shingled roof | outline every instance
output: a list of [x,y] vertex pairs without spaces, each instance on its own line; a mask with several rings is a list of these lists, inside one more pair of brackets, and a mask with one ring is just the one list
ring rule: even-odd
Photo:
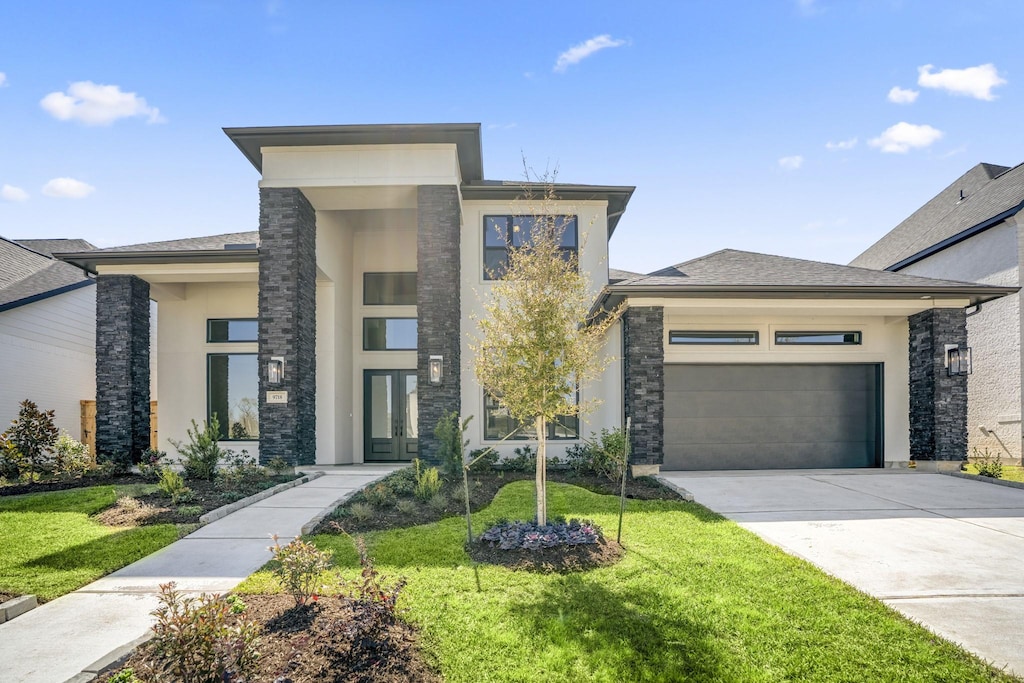
[[977,165],[951,184],[851,262],[853,266],[895,270],[1000,222],[1024,208],[1024,163],[1012,168],[983,163]]
[[79,252],[95,250],[95,246],[83,239],[58,238],[54,239],[14,239],[13,241],[35,251],[52,257],[54,253],[75,252]]
[[[166,241],[143,243],[90,250],[90,255],[99,255],[111,253],[138,252],[178,252],[223,250],[228,245],[257,245],[259,240],[259,232],[251,231],[190,238]],[[68,249],[58,254],[73,253],[75,250]]]
[[[32,248],[16,241],[0,238],[0,312],[94,283],[81,269],[53,258],[50,254]],[[73,240],[87,245],[85,241]],[[43,240],[50,243],[54,240]]]
[[93,272],[99,263],[150,263],[185,260],[196,261],[254,261],[257,257],[259,235],[258,231],[250,231],[164,241],[143,243],[77,252],[59,252],[54,255],[58,258]]

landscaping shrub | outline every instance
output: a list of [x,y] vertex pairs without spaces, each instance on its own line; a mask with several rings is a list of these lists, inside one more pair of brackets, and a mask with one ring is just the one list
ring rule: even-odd
[[517,549],[536,550],[561,546],[572,546],[598,543],[603,537],[601,529],[591,521],[574,519],[567,521],[556,521],[542,526],[532,522],[516,522],[500,521],[482,534],[480,540],[503,550],[513,550]]
[[436,425],[434,432],[438,445],[438,458],[441,463],[441,468],[448,479],[455,480],[461,478],[464,461],[465,448],[470,441],[464,439],[465,433],[472,418],[471,416],[460,422],[460,416],[456,411],[444,413]]
[[143,453],[137,466],[139,471],[140,475],[149,480],[155,481],[159,479],[163,465],[162,462],[166,456],[165,452],[150,448]]
[[156,621],[153,627],[154,635],[151,645],[158,666],[157,679],[163,678],[159,674],[170,674],[190,683],[211,683],[242,679],[254,669],[258,655],[259,626],[243,616],[232,615],[232,606],[224,599],[206,594],[196,597],[187,597],[175,589],[175,583],[160,585],[159,606],[152,614]]
[[157,488],[161,493],[170,498],[171,502],[176,505],[183,502],[187,502],[192,499],[193,492],[185,483],[181,475],[170,467],[164,466],[161,470]]
[[978,475],[996,479],[1001,479],[1003,472],[1003,466],[1001,462],[1001,456],[998,452],[994,457],[987,447],[983,452],[979,452],[978,447],[972,448],[972,459],[978,474]]
[[282,456],[276,456],[267,463],[266,468],[272,472],[275,476],[280,476],[288,472],[293,471],[293,467]]
[[346,635],[353,644],[371,648],[385,640],[384,636],[398,621],[397,601],[407,582],[403,579],[389,581],[377,571],[367,551],[363,537],[356,537],[355,542],[361,569],[360,577],[349,584],[349,590],[345,598],[353,608],[353,618],[343,626]]
[[448,504],[448,498],[441,492],[435,494],[427,501],[430,508],[439,513],[443,513],[446,509]]
[[517,472],[534,471],[536,468],[536,454],[532,447],[528,445],[514,448],[514,456],[501,461],[500,466],[504,469]]
[[94,464],[87,445],[76,440],[65,431],[61,430],[53,447],[54,459],[54,471],[58,474],[70,476],[80,476],[90,471]]
[[23,471],[27,471],[28,467],[27,461],[16,448],[13,443],[6,438],[7,434],[0,435],[0,478],[7,480],[17,480]]
[[392,491],[395,495],[400,497],[414,494],[416,488],[417,478],[415,469],[411,468],[403,468],[392,473],[383,479],[381,483],[386,484]]
[[170,443],[177,449],[181,456],[181,464],[184,470],[186,478],[212,481],[216,476],[218,465],[229,454],[217,444],[220,437],[220,426],[216,415],[212,415],[209,422],[204,422],[201,429],[193,418],[187,433],[189,440],[187,444],[171,440]]
[[243,449],[239,454],[229,450],[222,450],[222,467],[215,472],[218,488],[229,491],[237,488],[246,483],[260,480],[266,477],[266,471],[255,462],[255,458],[249,455],[248,451]]
[[566,454],[569,466],[578,474],[592,474],[604,477],[614,482],[621,480],[623,473],[623,461],[626,443],[626,436],[624,430],[617,428],[612,430],[602,429],[599,434],[588,439],[586,443],[568,448]]
[[349,512],[354,519],[361,522],[366,521],[373,517],[374,513],[373,507],[366,503],[356,502],[349,507]]
[[19,476],[27,469],[33,476],[52,467],[52,450],[58,438],[58,430],[54,423],[54,410],[41,411],[35,403],[29,400],[25,400],[20,403],[19,415],[12,421],[7,431],[0,435],[0,440],[4,445],[3,449],[9,459],[13,456],[15,462],[20,462]]
[[319,550],[316,546],[297,537],[282,548],[278,541],[278,537],[273,535],[274,545],[269,548],[275,555],[271,565],[272,570],[277,577],[283,589],[293,596],[297,606],[304,606],[308,601],[317,599],[321,586],[320,575],[331,566],[331,553]]
[[435,495],[440,492],[442,485],[440,478],[438,469],[434,467],[423,468],[420,459],[414,459],[415,485],[414,493],[415,497],[424,502],[428,502]]
[[380,482],[363,491],[363,496],[367,503],[377,508],[386,507],[392,504],[395,499],[395,495],[389,486],[382,482]]
[[475,449],[471,451],[468,457],[468,462],[475,462],[472,467],[474,471],[483,473],[492,471],[498,463],[500,457],[497,451],[492,448],[487,448],[483,449]]
[[400,513],[408,515],[416,512],[417,508],[416,504],[414,501],[406,499],[400,499],[395,504],[396,508]]

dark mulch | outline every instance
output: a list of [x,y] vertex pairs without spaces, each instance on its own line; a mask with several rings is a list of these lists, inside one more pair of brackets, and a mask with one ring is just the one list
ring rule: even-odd
[[0,497],[45,492],[65,490],[86,487],[106,485],[119,485],[142,484],[147,483],[144,478],[136,474],[118,474],[116,475],[91,475],[67,479],[55,479],[29,483],[14,483],[0,486]]
[[567,573],[584,571],[595,568],[613,565],[622,559],[624,552],[622,546],[613,540],[604,539],[598,543],[573,546],[563,546],[534,550],[517,549],[513,550],[503,550],[488,542],[477,541],[467,545],[467,552],[473,560],[482,563],[499,565],[515,570],[523,570],[544,573]]
[[[378,630],[363,631],[353,634],[351,625],[360,620],[354,608],[340,598],[326,597],[307,607],[296,607],[292,597],[281,595],[244,595],[245,615],[261,624],[263,631],[258,647],[260,653],[258,673],[246,678],[247,683],[313,683],[322,681],[372,683],[433,682],[442,680],[428,665],[416,647],[416,631],[405,622],[395,621]],[[123,665],[133,669],[143,681],[147,680],[143,673],[152,660],[144,647]]]
[[[462,499],[463,482],[445,482],[443,490],[448,502],[444,508],[440,510],[411,497],[405,497],[413,506],[412,512],[402,513],[393,503],[382,507],[376,506],[370,519],[359,520],[347,514],[353,503],[366,503],[363,493],[358,493],[320,524],[314,533],[358,533],[407,527],[435,522],[448,517],[465,514],[465,504]],[[475,512],[487,507],[501,488],[511,482],[534,479],[534,472],[496,470],[472,474],[470,478],[470,509]],[[620,482],[613,482],[606,478],[592,475],[578,475],[570,470],[550,470],[547,475],[548,481],[575,485],[605,495],[620,495]],[[640,477],[627,480],[626,498],[644,500],[661,499],[679,501],[679,495],[652,478]]]
[[219,481],[187,480],[186,484],[193,492],[193,498],[174,507],[167,497],[158,492],[135,497],[140,503],[160,509],[157,513],[145,518],[141,524],[153,524],[176,523],[181,524],[196,523],[201,515],[269,488],[294,479],[296,475],[282,475],[248,480],[235,484],[227,485]]

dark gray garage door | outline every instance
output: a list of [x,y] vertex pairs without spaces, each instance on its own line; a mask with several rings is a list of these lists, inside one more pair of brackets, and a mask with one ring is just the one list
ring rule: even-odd
[[723,365],[670,365],[665,366],[665,470],[690,470],[875,467],[881,462],[880,413],[881,367],[875,364]]

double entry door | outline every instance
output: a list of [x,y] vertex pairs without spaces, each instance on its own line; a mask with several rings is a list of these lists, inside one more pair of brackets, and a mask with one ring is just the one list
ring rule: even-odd
[[364,370],[364,461],[409,461],[416,457],[418,444],[417,375],[415,370]]

